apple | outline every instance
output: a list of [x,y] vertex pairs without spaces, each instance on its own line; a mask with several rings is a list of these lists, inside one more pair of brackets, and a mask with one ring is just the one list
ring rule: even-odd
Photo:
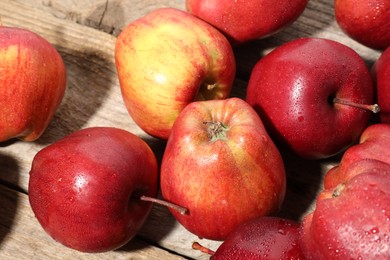
[[240,0],[236,1],[226,0],[186,0],[186,8],[188,12],[208,22],[217,28],[226,35],[233,45],[240,44],[253,40],[267,37],[276,33],[293,23],[303,12],[307,5],[308,0],[296,0],[284,1],[264,0],[246,1]]
[[370,73],[364,61],[354,50],[340,43],[330,40],[318,38],[300,38],[286,43],[276,48],[257,62],[251,74],[248,85],[246,100],[260,115],[268,132],[280,149],[291,151],[306,159],[321,159],[330,157],[343,151],[358,139],[370,120],[372,112],[378,112],[378,105],[372,105],[373,99],[373,86]]
[[390,1],[386,0],[334,0],[334,9],[336,21],[341,29],[350,37],[360,43],[368,47],[375,49],[383,50],[390,46]]
[[374,85],[376,92],[376,101],[381,109],[379,116],[379,121],[383,123],[390,123],[390,47],[388,47],[380,56],[373,66],[371,71],[373,76],[375,85]]
[[351,177],[346,178],[337,186],[323,190],[317,198],[315,210],[304,218],[302,225],[301,238],[301,246],[307,259],[390,259],[390,164],[373,159],[361,159],[351,164],[346,169],[344,175]]
[[202,246],[198,242],[193,243],[193,248],[201,251],[210,254],[212,260],[233,259],[237,259],[258,260],[262,259],[266,260],[295,259],[304,259],[304,255],[301,249],[299,240],[300,224],[294,221],[277,217],[262,217],[244,222],[231,232],[228,236],[215,252]]
[[16,138],[26,141],[33,141],[39,138],[47,127],[53,116],[60,104],[65,93],[66,85],[66,69],[62,58],[58,52],[47,40],[35,33],[26,29],[13,27],[2,26],[0,22],[0,69],[1,73],[0,80],[0,142]]
[[129,114],[133,119],[144,131],[153,136],[162,139],[168,139],[173,123],[182,109],[191,102],[197,100],[224,99],[229,97],[235,75],[236,67],[234,54],[231,46],[225,36],[212,26],[184,11],[171,8],[161,8],[151,12],[131,23],[121,32],[117,39],[115,49],[115,59],[122,95]]
[[102,252],[116,249],[123,245],[133,238],[143,224],[151,209],[153,203],[141,200],[141,196],[153,197],[157,196],[158,182],[158,167],[156,158],[148,145],[136,135],[121,129],[109,127],[92,127],[77,131],[44,148],[35,155],[32,163],[28,188],[30,205],[36,217],[43,228],[52,238],[66,246],[84,252]]
[[214,240],[224,240],[231,231],[242,222],[258,217],[273,214],[279,210],[284,199],[286,186],[286,179],[284,165],[281,155],[270,137],[265,130],[261,120],[252,107],[240,98],[229,98],[224,100],[197,101],[190,104],[180,113],[172,128],[161,163],[160,188],[164,200],[188,209],[188,213],[183,215],[174,210],[170,210],[174,217],[188,230],[199,237]]
[[347,171],[350,165],[358,161],[368,159],[374,159],[386,163],[390,165],[389,149],[390,145],[390,124],[379,123],[368,126],[363,132],[360,138],[359,143],[347,149],[343,155],[339,164],[329,170],[325,176],[324,181],[325,188],[334,188],[348,178],[353,176],[346,176],[347,172],[349,174],[355,173],[351,171]]

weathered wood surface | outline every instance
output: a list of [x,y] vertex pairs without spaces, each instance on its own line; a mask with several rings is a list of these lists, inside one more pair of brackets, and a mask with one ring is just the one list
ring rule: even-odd
[[[191,249],[192,242],[199,240],[176,222],[164,207],[155,206],[147,222],[137,237],[122,249],[104,254],[83,254],[66,248],[52,240],[42,229],[34,217],[28,202],[28,174],[31,162],[35,153],[47,145],[76,130],[91,126],[114,126],[128,130],[138,135],[149,143],[157,156],[161,157],[164,147],[164,142],[152,138],[146,134],[131,120],[122,102],[114,62],[114,45],[116,37],[125,25],[154,9],[162,7],[172,7],[184,9],[184,0],[156,0],[150,1],[130,0],[0,0],[0,17],[3,25],[23,27],[38,33],[47,39],[59,50],[66,64],[68,76],[68,86],[65,98],[50,125],[42,137],[34,143],[26,143],[15,141],[0,143],[0,259],[179,259],[183,258],[208,259],[206,255]],[[244,97],[246,84],[252,68],[257,61],[276,46],[299,37],[321,37],[336,40],[351,47],[359,53],[370,67],[381,53],[363,46],[344,35],[339,29],[333,17],[333,0],[311,0],[303,15],[292,25],[274,36],[235,48],[237,60],[237,78],[232,96]],[[338,162],[338,158],[322,161],[305,161],[286,155],[285,160],[288,179],[288,187],[285,204],[280,215],[298,220],[312,208],[314,199],[320,189],[323,175],[327,170]],[[201,243],[215,250],[221,242],[202,240]]]

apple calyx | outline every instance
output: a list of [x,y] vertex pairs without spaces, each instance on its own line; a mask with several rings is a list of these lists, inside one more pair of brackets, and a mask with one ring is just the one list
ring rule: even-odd
[[333,101],[333,103],[337,103],[339,104],[351,106],[362,109],[367,110],[368,110],[374,113],[378,113],[380,110],[380,108],[378,104],[374,104],[370,105],[366,104],[362,104],[358,103],[343,99],[338,98],[334,98]]
[[188,214],[189,210],[186,208],[170,202],[163,200],[151,197],[145,196],[146,195],[141,195],[139,199],[143,201],[146,201],[158,204],[172,209],[178,212],[183,215],[184,215]]
[[207,131],[209,137],[212,142],[220,139],[222,140],[226,140],[226,132],[231,128],[227,126],[221,122],[213,122],[209,121],[211,122],[203,122],[207,127],[206,131]]
[[203,246],[199,243],[197,242],[193,242],[192,247],[194,250],[198,250],[204,253],[211,255],[211,256],[215,254],[216,253],[212,250]]
[[342,182],[341,184],[337,185],[334,190],[332,194],[332,198],[336,198],[336,197],[340,196],[341,192],[344,190],[345,186]]

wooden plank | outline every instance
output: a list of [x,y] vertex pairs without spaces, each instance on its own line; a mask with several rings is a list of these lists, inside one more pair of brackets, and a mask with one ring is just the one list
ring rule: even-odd
[[44,232],[35,217],[30,207],[27,195],[15,191],[0,184],[0,217],[1,221],[0,230],[0,259],[5,260],[12,260],[16,259],[20,260],[43,259],[83,259],[88,260],[107,259],[107,260],[118,259],[186,259],[177,255],[173,254],[135,238],[122,248],[118,250],[105,253],[93,254],[83,253],[67,248],[56,242]]
[[81,1],[77,0],[67,0],[63,1],[59,0],[31,0],[27,1],[19,0],[15,0],[21,3],[28,5],[32,8],[44,9],[45,11],[50,13],[54,16],[63,19],[68,20],[107,32],[114,35],[118,35],[121,30],[130,22],[157,8],[172,7],[184,10],[185,3],[181,0],[150,0],[146,1],[140,0],[85,0]]

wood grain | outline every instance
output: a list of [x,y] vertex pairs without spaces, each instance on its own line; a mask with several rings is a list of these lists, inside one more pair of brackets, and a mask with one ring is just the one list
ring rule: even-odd
[[[208,256],[191,249],[192,242],[200,240],[184,229],[170,214],[166,208],[159,206],[154,207],[150,216],[136,239],[117,251],[97,255],[80,253],[66,248],[52,240],[37,223],[28,203],[28,175],[33,156],[43,147],[74,131],[91,126],[112,126],[125,129],[136,134],[148,142],[157,156],[161,158],[165,143],[149,136],[138,127],[128,114],[122,101],[114,61],[114,46],[116,37],[126,25],[152,10],[162,7],[172,7],[184,10],[184,0],[34,0],[0,0],[0,15],[3,25],[22,27],[33,31],[43,36],[58,49],[66,64],[68,81],[66,95],[53,120],[41,138],[34,143],[26,143],[14,140],[0,144],[0,259],[181,259],[185,258],[208,259]],[[232,96],[245,97],[247,81],[256,62],[276,47],[284,43],[300,37],[321,37],[338,41],[352,48],[371,66],[379,56],[380,52],[372,50],[350,39],[339,29],[333,15],[333,0],[311,0],[303,14],[296,22],[274,36],[235,47],[237,63],[237,78],[234,85]],[[306,161],[290,155],[284,155],[288,181],[286,200],[279,215],[293,219],[299,220],[313,208],[315,197],[322,188],[322,179],[325,172],[339,162],[340,157],[319,161]],[[202,244],[215,250],[221,242],[201,239]]]

